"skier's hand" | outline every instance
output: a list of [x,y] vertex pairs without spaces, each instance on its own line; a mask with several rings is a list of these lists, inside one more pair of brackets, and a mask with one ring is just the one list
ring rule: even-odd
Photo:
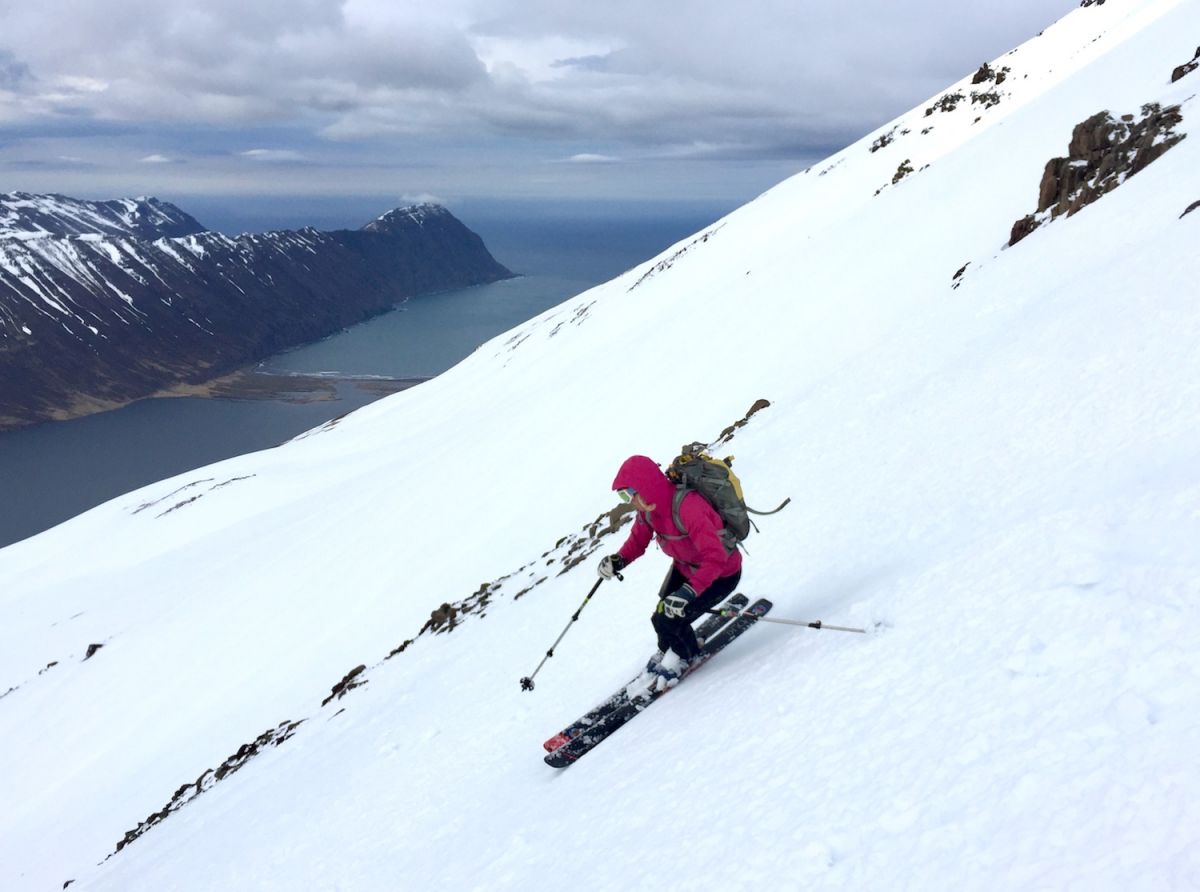
[[627,562],[618,553],[604,557],[601,561],[598,567],[598,575],[605,580],[610,580],[615,576],[626,566]]
[[696,593],[689,584],[685,584],[674,592],[663,599],[663,611],[666,616],[676,619],[683,619],[686,610],[697,597]]

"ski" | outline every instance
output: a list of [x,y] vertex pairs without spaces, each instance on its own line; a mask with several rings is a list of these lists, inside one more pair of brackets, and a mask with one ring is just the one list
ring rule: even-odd
[[[573,763],[596,746],[673,687],[668,687],[662,689],[652,688],[631,697],[624,688],[603,704],[604,710],[594,719],[584,722],[592,712],[546,743],[548,750],[553,742],[559,741],[557,746],[543,758],[547,765],[560,769]],[[702,659],[694,664],[687,674],[680,679],[680,683],[745,632],[774,606],[768,599],[759,599],[708,640],[701,651]],[[566,732],[576,728],[574,735]]]
[[[643,670],[608,698],[544,743],[543,747],[548,752],[552,752],[580,734],[584,730],[593,726],[623,704],[630,700],[629,689],[637,687],[647,673]],[[727,626],[731,618],[727,615],[711,614],[696,629],[696,634],[702,645],[715,637],[717,633]],[[742,611],[749,602],[745,595],[738,593],[726,600],[718,609]]]
[[725,627],[731,618],[723,612],[731,610],[744,611],[749,603],[749,599],[741,593],[737,593],[728,599],[716,609],[722,612],[708,615],[705,619],[696,629],[696,635],[702,646],[715,636],[719,631]]

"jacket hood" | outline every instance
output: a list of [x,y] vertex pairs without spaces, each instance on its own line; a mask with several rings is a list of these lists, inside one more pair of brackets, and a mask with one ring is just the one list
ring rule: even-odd
[[631,488],[641,495],[645,501],[660,508],[666,507],[669,512],[675,488],[656,462],[647,456],[635,455],[627,459],[621,466],[612,484],[612,490]]

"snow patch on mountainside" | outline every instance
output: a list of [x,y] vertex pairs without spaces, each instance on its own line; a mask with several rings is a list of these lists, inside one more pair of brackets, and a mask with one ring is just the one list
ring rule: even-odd
[[174,205],[149,197],[118,199],[98,202],[69,198],[59,195],[39,195],[18,192],[0,194],[0,238],[36,239],[49,236],[96,235],[153,238],[164,236],[176,236],[205,231],[200,223]]

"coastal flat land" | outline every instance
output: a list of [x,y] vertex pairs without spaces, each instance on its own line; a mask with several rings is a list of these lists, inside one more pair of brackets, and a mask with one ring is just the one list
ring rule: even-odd
[[[193,398],[239,400],[276,400],[293,403],[311,403],[336,400],[339,388],[349,384],[362,391],[383,397],[427,381],[430,377],[393,378],[374,376],[343,376],[265,373],[252,367],[233,372],[198,384],[177,384],[141,398],[152,399],[189,397]],[[85,397],[77,397],[69,404],[49,413],[47,420],[63,421],[120,408],[136,400],[114,401]],[[0,416],[0,432],[27,427],[29,423]]]
[[335,400],[339,385],[351,384],[361,390],[383,396],[407,389],[430,379],[426,377],[406,378],[391,378],[375,376],[339,376],[267,373],[249,367],[199,384],[179,384],[153,394],[152,398],[174,398],[183,397],[244,400],[278,400],[297,403],[307,403]]

